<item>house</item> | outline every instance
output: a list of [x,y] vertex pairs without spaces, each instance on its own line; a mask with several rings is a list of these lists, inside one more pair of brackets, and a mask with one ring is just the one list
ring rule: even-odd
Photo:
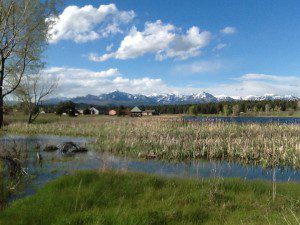
[[90,110],[90,114],[93,115],[99,115],[100,114],[99,110],[94,107],[92,107],[88,110]]
[[151,116],[155,114],[155,110],[146,110],[142,112],[142,115],[145,116]]
[[84,111],[83,109],[79,109],[78,111],[77,109],[78,114],[82,114],[81,115],[85,112]]
[[134,107],[134,108],[130,110],[130,115],[133,117],[141,117],[142,116],[142,112],[138,107]]
[[111,116],[113,116],[117,115],[117,111],[113,109],[109,110],[108,114]]

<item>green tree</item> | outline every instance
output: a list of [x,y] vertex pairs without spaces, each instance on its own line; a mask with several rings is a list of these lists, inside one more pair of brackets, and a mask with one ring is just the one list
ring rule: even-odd
[[232,112],[233,116],[238,116],[240,112],[240,106],[237,104],[232,107]]
[[265,112],[268,114],[270,111],[270,106],[271,105],[267,104],[265,106]]
[[120,116],[125,116],[125,107],[122,105],[120,105],[117,110],[117,115]]
[[15,91],[19,86],[24,75],[34,73],[41,68],[42,68],[43,64],[40,59],[43,57],[41,55],[47,44],[48,29],[51,24],[51,20],[46,20],[53,11],[54,1],[26,0],[5,0],[0,2],[0,128],[2,127],[3,123],[4,98]]
[[192,106],[189,106],[188,110],[188,114],[193,115],[197,115],[196,106],[194,105],[190,105]]
[[225,104],[223,107],[223,115],[228,116],[230,114],[230,110],[228,105]]
[[56,110],[56,114],[61,115],[64,113],[66,113],[70,116],[75,116],[76,108],[75,110],[76,104],[71,101],[67,101],[69,102],[61,102],[57,105]]

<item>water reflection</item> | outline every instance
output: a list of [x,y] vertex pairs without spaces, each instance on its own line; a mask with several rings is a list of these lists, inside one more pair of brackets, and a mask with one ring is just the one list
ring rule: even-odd
[[[140,160],[115,156],[110,154],[91,151],[84,153],[78,153],[71,157],[63,156],[59,151],[51,152],[47,152],[41,151],[45,146],[51,144],[57,145],[62,143],[71,141],[81,146],[86,146],[90,140],[81,138],[50,136],[37,136],[33,137],[21,136],[5,136],[0,139],[0,145],[8,145],[13,141],[27,146],[27,157],[24,165],[28,174],[34,179],[27,183],[21,192],[12,194],[8,197],[8,201],[18,198],[33,194],[35,192],[35,188],[41,186],[47,182],[65,174],[69,174],[77,170],[104,169],[108,169],[142,172],[167,176],[173,176],[189,178],[197,178],[199,179],[213,177],[234,177],[251,180],[256,179],[272,180],[273,174],[271,169],[263,169],[259,166],[243,165],[236,163],[231,163],[224,161],[209,161],[201,160],[185,162],[169,162],[154,160]],[[277,181],[300,181],[300,170],[282,169],[283,168],[274,170]],[[37,160],[37,153],[38,151],[43,159],[42,161]]]

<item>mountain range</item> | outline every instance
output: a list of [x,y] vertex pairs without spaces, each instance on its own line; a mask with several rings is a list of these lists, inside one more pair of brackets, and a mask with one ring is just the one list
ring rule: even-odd
[[228,101],[247,100],[254,100],[258,101],[267,100],[300,100],[300,98],[290,95],[281,96],[272,94],[268,94],[261,96],[255,96],[253,95],[242,98],[240,97],[232,97],[221,95],[215,96],[211,94],[206,92],[202,92],[195,94],[188,95],[166,94],[155,94],[149,95],[135,94],[131,94],[119,91],[115,91],[113,92],[104,94],[96,95],[89,95],[71,98],[54,98],[47,100],[46,104],[56,104],[63,101],[71,101],[75,103],[87,104],[94,105],[124,105],[128,106],[137,105],[160,105],[169,104],[167,105],[176,104],[194,104],[203,103]]

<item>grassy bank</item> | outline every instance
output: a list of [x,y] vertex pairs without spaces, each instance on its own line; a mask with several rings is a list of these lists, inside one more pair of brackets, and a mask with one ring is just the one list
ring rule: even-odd
[[52,116],[49,123],[40,123],[29,125],[19,122],[13,123],[6,127],[6,133],[27,134],[48,134],[91,137],[95,138],[96,141],[94,145],[97,150],[110,152],[116,154],[127,155],[144,157],[150,154],[160,159],[175,160],[192,159],[197,158],[237,160],[246,163],[254,163],[269,166],[274,164],[279,165],[285,165],[300,168],[300,125],[256,124],[210,123],[184,123],[177,117],[120,118],[116,117],[100,116],[82,116],[77,118],[59,117],[55,123]]
[[38,190],[37,194],[31,197],[15,201],[4,211],[0,213],[0,225],[12,224],[10,225],[65,224],[79,225],[89,224],[111,224],[115,225],[122,224],[126,225],[135,224],[143,225],[158,224],[297,224],[300,218],[300,184],[278,184],[278,199],[273,203],[271,199],[271,184],[261,181],[246,182],[242,180],[209,180],[201,181],[177,179],[170,179],[140,174],[116,172],[82,172],[72,176],[63,177]]

